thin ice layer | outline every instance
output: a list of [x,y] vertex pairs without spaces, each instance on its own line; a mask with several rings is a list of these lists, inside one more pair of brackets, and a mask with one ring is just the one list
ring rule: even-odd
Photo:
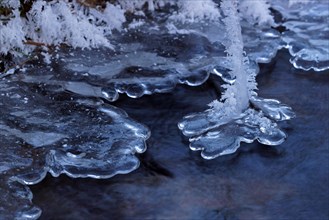
[[[205,47],[211,48],[211,45],[206,45],[208,41],[199,36],[181,36],[177,39],[173,36],[162,37],[154,35],[149,37],[148,42],[129,42],[121,44],[122,50],[115,53],[111,50],[107,49],[103,49],[87,51],[74,50],[66,51],[61,51],[61,59],[53,61],[50,67],[41,65],[27,69],[28,74],[24,74],[23,80],[27,82],[44,83],[59,86],[62,91],[67,91],[84,96],[104,98],[109,101],[114,101],[118,98],[120,93],[124,93],[131,97],[136,98],[146,94],[151,94],[157,92],[163,93],[172,90],[178,83],[182,83],[195,86],[202,84],[208,78],[213,65],[210,59],[203,58],[202,54],[206,53]],[[181,51],[177,44],[183,44],[187,51]],[[206,42],[202,45],[193,42],[203,40]],[[200,50],[198,54],[193,54],[193,49]],[[177,56],[181,56],[183,60],[179,60]],[[158,52],[153,51],[158,47]],[[169,48],[168,47],[171,43],[173,46]]]
[[41,214],[41,209],[37,207],[32,204],[32,193],[28,186],[23,185],[15,181],[12,181],[2,175],[0,183],[0,192],[1,196],[0,201],[0,219],[20,219],[24,220],[37,219]]
[[189,137],[191,150],[201,150],[201,156],[206,159],[213,159],[219,156],[234,153],[240,146],[241,142],[251,143],[256,140],[260,143],[267,145],[278,145],[282,143],[286,137],[285,133],[279,128],[276,122],[277,121],[289,120],[295,116],[291,108],[273,99],[264,99],[254,96],[250,101],[256,108],[249,108],[241,114],[233,118],[223,115],[220,117],[213,115],[213,111],[210,109],[204,112],[196,113],[185,116],[178,126],[182,131],[185,136]]
[[318,1],[312,1],[290,5],[289,6],[288,1],[273,1],[272,7],[281,13],[283,18],[282,25],[287,29],[283,34],[282,38],[286,43],[290,53],[293,56],[290,61],[294,66],[296,68],[307,70],[323,71],[329,68],[329,29],[328,25],[329,21],[329,8],[327,0],[320,0]]
[[[47,59],[51,65],[37,65],[29,66],[27,73],[22,76],[24,81],[59,86],[62,91],[67,91],[84,96],[98,97],[111,101],[116,101],[121,93],[125,93],[130,97],[137,98],[147,94],[169,92],[178,84],[186,84],[192,86],[197,86],[205,82],[215,68],[229,68],[223,43],[227,40],[223,34],[223,22],[219,20],[206,22],[184,23],[171,19],[170,16],[155,13],[153,20],[142,20],[141,25],[133,29],[128,29],[124,32],[114,34],[109,38],[115,49],[103,48],[92,50],[85,50],[65,48],[49,52],[52,57]],[[256,27],[243,21],[243,37],[248,43],[245,49],[253,66],[254,72],[258,72],[258,67],[254,62],[269,62],[283,45],[280,33],[272,29]]]
[[11,218],[34,219],[40,215],[40,210],[31,203],[32,195],[28,188],[20,184],[35,184],[41,181],[49,171],[54,177],[64,173],[72,177],[108,178],[117,174],[130,172],[139,166],[139,160],[135,157],[135,153],[143,153],[146,149],[145,140],[149,137],[150,133],[146,127],[130,119],[124,111],[96,100],[71,96],[66,93],[57,92],[55,87],[47,90],[43,85],[22,83],[15,77],[0,80],[0,105],[1,109],[0,122],[0,138],[1,142],[0,155],[1,194],[0,201],[0,218]]

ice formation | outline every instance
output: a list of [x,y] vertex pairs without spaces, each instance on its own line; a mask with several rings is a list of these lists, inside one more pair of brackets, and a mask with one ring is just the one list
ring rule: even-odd
[[0,117],[0,131],[1,149],[0,154],[1,160],[0,164],[1,180],[0,184],[3,191],[0,198],[0,217],[8,219],[16,218],[33,219],[40,214],[40,210],[31,204],[32,197],[27,187],[20,186],[18,182],[25,185],[35,184],[41,181],[49,171],[55,177],[63,173],[72,177],[108,178],[119,173],[128,173],[138,167],[139,161],[133,154],[145,152],[146,148],[145,140],[151,135],[146,127],[130,119],[124,111],[103,102],[81,97],[67,96],[67,94],[58,92],[56,87],[46,87],[41,84],[23,83],[19,78],[13,77],[9,80],[0,80],[1,92],[0,96],[2,113]]
[[119,173],[127,173],[137,168],[139,163],[135,154],[146,151],[145,141],[151,135],[146,127],[129,118],[125,112],[108,103],[117,100],[122,92],[133,98],[154,93],[170,92],[177,84],[197,86],[205,82],[212,73],[223,83],[223,91],[218,100],[214,100],[206,111],[187,115],[178,126],[189,139],[191,150],[201,150],[202,157],[209,159],[236,152],[241,142],[251,143],[256,140],[262,144],[271,145],[281,144],[286,137],[276,122],[291,119],[294,115],[291,108],[275,100],[258,97],[255,78],[258,72],[258,63],[269,63],[281,47],[289,49],[293,66],[300,69],[321,71],[329,68],[328,46],[329,30],[327,26],[329,13],[326,0],[322,1],[277,0],[273,1],[261,0],[257,1],[209,0],[124,0],[110,1],[102,5],[90,5],[89,1],[34,1],[23,17],[19,10],[22,0],[1,0],[0,6],[11,10],[9,14],[0,16],[0,55],[22,60],[10,68],[2,59],[0,64],[6,67],[0,78],[0,103],[2,111],[0,118],[0,138],[1,142],[0,159],[0,218],[36,219],[42,211],[31,203],[32,195],[27,185],[35,184],[42,180],[49,171],[54,177],[63,173],[73,177],[108,178]]
[[[226,90],[222,95],[220,101],[216,100],[209,104],[210,108],[204,112],[190,115],[184,117],[183,121],[179,123],[179,127],[186,136],[188,136],[191,143],[189,147],[193,150],[202,150],[202,156],[206,159],[212,159],[218,156],[233,153],[239,148],[241,141],[250,143],[257,139],[261,144],[274,145],[281,144],[286,137],[273,120],[287,120],[294,117],[292,110],[288,107],[275,100],[269,100],[258,98],[256,92],[256,83],[255,79],[256,73],[248,67],[249,63],[249,58],[244,55],[243,39],[238,11],[237,1],[226,0],[222,3],[221,8],[225,17],[223,19],[227,35],[227,39],[224,43],[228,56],[226,61],[231,64],[227,73],[221,73],[214,68],[214,73],[220,76],[226,84],[222,87]],[[249,107],[253,104],[255,109]]]
[[329,10],[328,1],[324,0],[314,1],[289,1],[289,6],[287,1],[281,0],[274,3],[273,8],[282,14],[282,19],[279,23],[287,29],[282,35],[282,38],[285,43],[285,47],[288,48],[292,57],[290,61],[294,66],[296,68],[306,70],[312,69],[316,71],[321,71],[329,69],[329,29],[328,25],[329,21]]

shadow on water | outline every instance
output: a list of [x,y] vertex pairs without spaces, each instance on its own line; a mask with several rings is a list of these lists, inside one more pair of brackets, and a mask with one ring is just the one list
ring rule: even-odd
[[217,93],[213,79],[209,79],[204,85],[197,87],[178,86],[173,92],[166,94],[157,94],[136,99],[123,96],[114,104],[126,111],[131,117],[148,126],[153,133],[148,142],[148,150],[140,157],[141,167],[128,175],[119,175],[107,180],[81,179],[73,179],[63,176],[56,178],[48,177],[41,183],[31,187],[34,195],[34,203],[42,208],[43,212],[41,219],[292,219],[328,219],[329,215],[329,151],[328,147],[329,119],[328,114],[329,110],[328,97],[329,73],[305,72],[293,69],[286,51],[280,51],[272,64],[261,65],[261,72],[258,76],[259,95],[264,98],[275,98],[292,107],[296,114],[296,118],[281,125],[289,137],[282,145],[274,147],[264,146],[258,143],[244,144],[235,154],[208,161],[201,158],[199,152],[191,152],[188,147],[188,141],[177,128],[177,122],[185,115],[192,112],[205,110],[207,104],[215,98]]

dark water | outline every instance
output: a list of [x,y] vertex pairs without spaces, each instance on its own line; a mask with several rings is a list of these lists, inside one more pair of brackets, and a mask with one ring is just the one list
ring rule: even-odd
[[39,184],[31,187],[34,195],[33,202],[43,209],[43,213],[40,219],[274,219],[310,219],[321,220],[329,219],[329,116],[329,72],[303,72],[292,68],[287,52],[282,51],[271,64],[263,65],[257,80],[259,84],[259,95],[264,98],[275,98],[292,107],[297,115],[296,119],[280,124],[289,137],[282,145],[274,147],[266,146],[257,143],[243,144],[235,154],[208,161],[202,159],[198,152],[191,152],[188,147],[188,140],[182,135],[177,127],[177,122],[185,115],[192,112],[205,110],[207,104],[215,98],[219,91],[216,81],[211,78],[204,85],[197,87],[178,86],[173,92],[166,94],[157,94],[136,99],[122,97],[113,104],[127,111],[128,115],[151,128],[152,135],[148,142],[148,150],[141,156],[142,166],[131,174],[119,175],[107,180],[81,179],[73,179],[63,176],[56,178],[48,177]]

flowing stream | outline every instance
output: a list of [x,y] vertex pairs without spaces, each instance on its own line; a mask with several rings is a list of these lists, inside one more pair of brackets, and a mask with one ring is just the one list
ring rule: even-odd
[[[161,10],[146,16],[142,25],[115,32],[109,38],[114,49],[102,48],[89,50],[75,49],[63,46],[49,49],[46,55],[36,49],[37,59],[27,60],[23,67],[10,70],[0,76],[0,219],[132,219],[328,219],[329,203],[329,138],[329,91],[328,50],[329,30],[326,26],[329,13],[326,0],[316,4],[287,7],[287,1],[277,1],[271,9],[278,23],[276,27],[257,26],[244,19],[241,24],[245,55],[250,62],[242,62],[248,73],[257,74],[258,96],[249,97],[249,107],[257,110],[260,114],[276,116],[280,130],[274,122],[269,123],[271,129],[262,132],[258,123],[240,121],[243,126],[237,126],[239,118],[229,125],[225,135],[221,135],[221,124],[211,127],[206,114],[201,113],[200,120],[185,120],[181,129],[190,139],[184,136],[177,126],[183,117],[192,113],[205,111],[209,103],[223,95],[223,83],[232,84],[236,80],[227,73],[233,68],[227,57],[225,44],[228,40],[225,34],[225,25],[222,20],[197,23],[176,23],[170,18],[171,8]],[[256,139],[261,143],[242,144],[226,151],[232,154],[209,161],[201,158],[199,153],[191,151],[188,146],[192,142],[191,149],[202,150],[204,158],[211,159],[223,154],[217,151],[217,139],[225,146],[229,146],[239,138],[249,143]],[[281,122],[281,118],[291,119],[293,114],[287,105],[276,109],[272,98],[291,106],[296,115],[294,119]],[[264,146],[265,143],[282,145],[277,146]],[[131,20],[139,18],[138,14],[132,15]]]
[[148,150],[140,157],[141,167],[128,175],[119,175],[108,180],[74,179],[63,176],[56,178],[48,177],[41,183],[31,187],[34,197],[33,202],[42,208],[43,212],[41,219],[51,219],[55,216],[62,219],[109,219],[143,219],[147,218],[158,219],[170,218],[175,219],[322,219],[328,218],[329,168],[328,160],[329,148],[328,142],[329,120],[327,114],[329,110],[328,101],[329,96],[328,91],[329,77],[328,73],[305,72],[294,69],[288,61],[289,54],[285,51],[281,51],[271,64],[261,65],[261,71],[257,78],[259,85],[259,93],[264,97],[272,97],[290,104],[296,113],[296,118],[281,125],[288,135],[288,139],[281,146],[265,147],[259,143],[243,144],[235,154],[206,161],[200,157],[199,153],[190,151],[187,146],[189,141],[182,135],[177,127],[177,122],[184,115],[191,111],[202,111],[207,103],[215,98],[218,93],[216,82],[211,78],[203,85],[199,87],[178,86],[173,92],[166,94],[157,94],[136,99],[132,99],[124,96],[114,104],[123,109],[133,118],[149,127],[153,135],[147,140]]

